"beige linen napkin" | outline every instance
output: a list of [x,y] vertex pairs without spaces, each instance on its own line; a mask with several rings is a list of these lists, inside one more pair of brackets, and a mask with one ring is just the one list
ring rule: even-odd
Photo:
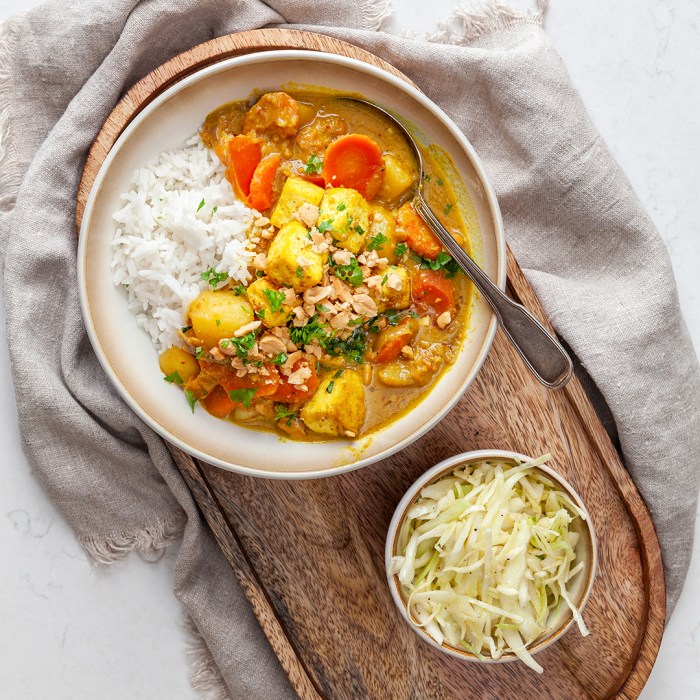
[[79,311],[76,277],[75,196],[86,153],[99,128],[124,91],[138,79],[176,53],[215,36],[275,24],[293,24],[347,39],[385,58],[407,74],[454,119],[479,152],[499,198],[509,242],[561,336],[572,347],[609,405],[627,466],[651,510],[662,544],[671,608],[681,591],[691,549],[700,460],[700,378],[697,362],[680,312],[667,251],[624,177],[591,124],[561,62],[540,26],[540,14],[521,18],[506,8],[494,8],[478,16],[463,13],[457,32],[443,32],[433,43],[376,32],[386,9],[381,1],[183,0],[56,0],[4,24],[0,37],[0,236],[9,345],[22,438],[31,467],[88,552],[100,562],[111,562],[136,549],[152,554],[183,535],[173,586],[201,637],[194,682],[235,698],[258,699],[293,697],[292,691],[227,564],[200,517],[191,496],[162,441],[134,416],[107,381],[89,345]]

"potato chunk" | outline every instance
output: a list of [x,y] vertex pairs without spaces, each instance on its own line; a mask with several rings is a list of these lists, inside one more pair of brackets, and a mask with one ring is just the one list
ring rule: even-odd
[[394,218],[390,211],[381,205],[370,205],[369,222],[369,233],[365,243],[365,250],[371,249],[376,250],[379,257],[384,257],[388,259],[390,263],[394,263],[398,260],[395,251],[396,246],[399,241],[396,230],[396,223]]
[[392,265],[386,268],[384,273],[386,280],[381,286],[370,288],[370,294],[377,304],[377,310],[379,314],[389,309],[405,309],[409,307],[411,302],[411,291],[410,278],[408,270],[401,266]]
[[402,165],[401,161],[390,153],[382,155],[384,176],[382,186],[379,195],[384,202],[391,203],[397,203],[415,182],[414,177],[408,169]]
[[326,190],[320,205],[320,211],[317,226],[321,231],[325,230],[332,235],[336,245],[357,254],[361,249],[367,237],[369,228],[369,206],[364,198],[357,191],[347,188],[333,188]]
[[310,288],[318,284],[323,276],[323,256],[313,251],[309,232],[299,221],[293,221],[282,227],[271,243],[266,260],[265,271],[272,281],[282,286],[291,287],[299,292]]
[[190,305],[188,314],[194,335],[203,342],[204,348],[208,350],[217,345],[219,340],[230,338],[238,329],[254,320],[253,309],[244,297],[237,296],[234,292],[226,290],[219,291],[203,291]]
[[324,189],[299,177],[289,177],[284,184],[280,197],[270,218],[272,224],[277,228],[281,228],[293,220],[293,216],[303,204],[307,203],[318,206],[324,196]]
[[299,127],[300,119],[299,103],[285,92],[272,92],[262,95],[258,101],[245,115],[243,126],[243,132],[254,132],[260,134],[265,133],[285,137],[295,135]]
[[398,387],[423,386],[427,385],[442,365],[447,348],[443,343],[419,343],[414,349],[414,355],[412,359],[398,359],[379,368],[377,372],[380,381],[387,386]]
[[366,412],[364,398],[364,386],[358,373],[354,370],[346,369],[337,377],[333,374],[327,375],[322,381],[311,399],[301,409],[300,415],[305,424],[313,431],[321,434],[354,437],[359,435],[365,420]]
[[285,325],[292,314],[294,306],[284,303],[284,294],[280,291],[265,278],[259,278],[246,289],[248,299],[258,317],[267,328]]
[[176,384],[183,384],[197,375],[200,370],[197,360],[188,352],[176,346],[173,346],[164,351],[159,358],[159,365],[161,370],[166,377],[170,377]]

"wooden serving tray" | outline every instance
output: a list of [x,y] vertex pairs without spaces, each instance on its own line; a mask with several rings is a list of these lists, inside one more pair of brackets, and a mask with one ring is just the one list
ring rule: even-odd
[[[409,448],[373,466],[329,479],[285,482],[252,478],[223,471],[171,448],[180,469],[249,600],[277,656],[301,698],[437,699],[442,698],[636,698],[647,680],[660,645],[665,619],[665,587],[660,550],[650,515],[577,379],[558,392],[548,392],[536,383],[499,330],[486,363],[468,393],[442,422]],[[409,484],[430,466],[459,451],[496,447],[534,455],[552,452],[554,466],[575,486],[588,506],[599,541],[599,571],[584,616],[592,634],[584,640],[573,627],[562,640],[537,656],[546,671],[541,677],[518,663],[483,666],[448,658],[417,638],[401,618],[392,601],[385,580],[383,560],[384,540],[391,514]],[[77,219],[79,227],[87,197],[99,167],[122,130],[147,103],[180,78],[208,64],[238,54],[281,48],[320,50],[358,58],[409,80],[390,65],[355,46],[321,35],[288,30],[269,29],[224,36],[198,46],[170,60],[131,88],[108,118],[89,154],[78,194]],[[543,310],[509,250],[508,257],[509,293],[547,323]]]

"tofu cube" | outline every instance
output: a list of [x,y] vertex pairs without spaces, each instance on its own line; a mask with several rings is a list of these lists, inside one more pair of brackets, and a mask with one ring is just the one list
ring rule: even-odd
[[336,378],[332,372],[322,380],[313,396],[302,408],[300,414],[302,421],[313,431],[321,434],[345,437],[358,437],[361,431],[366,417],[364,386],[358,373],[354,370],[346,369]]
[[376,251],[379,257],[384,257],[388,259],[390,263],[394,263],[398,260],[395,252],[396,246],[400,241],[397,235],[396,224],[394,217],[390,211],[381,205],[370,205],[369,222],[369,233],[364,246],[365,251],[371,249]]
[[320,211],[317,226],[321,232],[326,231],[333,237],[336,246],[343,248],[357,254],[361,249],[367,237],[369,228],[369,206],[365,199],[355,190],[347,188],[332,188],[326,190],[320,205]]
[[303,204],[307,203],[318,206],[324,195],[324,189],[299,177],[289,177],[284,184],[280,197],[270,218],[272,225],[280,229],[293,220],[293,216]]
[[309,236],[309,232],[299,221],[292,221],[280,229],[273,240],[268,250],[265,267],[265,272],[272,281],[280,286],[291,287],[298,293],[318,284],[323,276],[324,257],[312,250],[312,242]]
[[284,304],[284,296],[267,278],[261,278],[254,281],[246,290],[248,300],[256,315],[262,322],[264,326],[269,328],[286,325],[292,314],[294,306],[300,304],[299,299],[295,305]]
[[408,270],[401,266],[390,265],[384,272],[383,276],[385,280],[382,285],[371,289],[370,293],[377,305],[377,310],[379,314],[389,309],[405,309],[409,307],[411,302],[411,291],[410,278]]

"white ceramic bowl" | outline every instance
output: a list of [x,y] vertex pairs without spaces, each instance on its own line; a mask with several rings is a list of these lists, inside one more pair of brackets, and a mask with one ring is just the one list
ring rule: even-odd
[[[466,661],[482,663],[502,663],[519,660],[513,652],[504,653],[499,659],[479,658],[474,654],[462,649],[458,649],[445,643],[440,644],[421,628],[409,613],[397,576],[388,574],[391,558],[395,555],[397,539],[406,511],[417,499],[423,488],[450,473],[459,466],[488,459],[500,459],[522,463],[531,461],[531,457],[517,453],[499,450],[482,450],[458,454],[439,463],[427,471],[411,485],[396,508],[388,529],[385,550],[385,563],[390,591],[393,599],[402,616],[417,635],[434,647],[449,655]],[[573,487],[560,475],[550,467],[543,465],[536,468],[561,487],[587,516],[580,531],[580,537],[575,550],[578,557],[585,561],[583,569],[571,579],[570,592],[572,601],[580,611],[584,609],[592,588],[597,568],[597,548],[595,534],[585,505]],[[567,606],[562,606],[560,613],[548,619],[545,631],[527,649],[533,655],[559,640],[576,622]]]
[[112,217],[135,169],[166,149],[177,148],[198,131],[206,114],[225,101],[248,98],[253,90],[279,90],[288,84],[327,87],[340,91],[357,93],[403,116],[415,126],[426,144],[436,143],[450,154],[473,202],[479,225],[471,234],[475,258],[487,273],[502,289],[505,284],[505,245],[498,203],[472,147],[450,119],[422,93],[392,75],[357,60],[324,53],[291,50],[263,52],[224,60],[186,77],[163,93],[135,117],[111,150],[99,172],[88,199],[81,228],[78,259],[81,302],[88,333],[101,364],[123,398],[143,420],[167,440],[196,457],[224,468],[256,476],[291,478],[327,476],[370,464],[403,448],[432,427],[452,408],[477,374],[493,341],[497,320],[482,299],[474,298],[467,338],[458,359],[418,407],[386,428],[352,442],[339,441],[311,444],[285,440],[272,433],[257,432],[212,417],[201,409],[192,414],[185,400],[174,400],[173,387],[162,381],[157,355],[147,334],[137,327],[134,316],[128,311],[122,289],[113,286],[110,273],[111,241],[116,230]]

